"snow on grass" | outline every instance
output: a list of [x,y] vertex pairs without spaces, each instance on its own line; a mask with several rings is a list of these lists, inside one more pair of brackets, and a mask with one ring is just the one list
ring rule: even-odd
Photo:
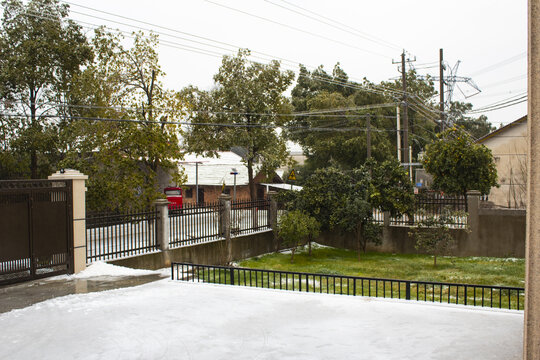
[[0,315],[0,359],[128,359],[385,359],[521,359],[523,324],[523,313],[515,311],[496,311],[435,304],[285,291],[161,280],[140,286],[96,293],[71,295],[46,301],[21,310],[16,310]]
[[[302,246],[299,246],[295,252],[295,254],[306,253],[308,253],[309,249],[309,246],[310,245],[306,244]],[[312,242],[312,250],[315,249],[330,248],[334,248],[329,246],[324,245],[314,242]],[[283,254],[290,254],[292,253],[291,249],[286,249],[278,251]]]

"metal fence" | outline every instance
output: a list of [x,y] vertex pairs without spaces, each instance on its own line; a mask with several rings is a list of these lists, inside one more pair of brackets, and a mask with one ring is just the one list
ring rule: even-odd
[[[465,212],[467,211],[467,202],[465,197],[461,196],[447,196],[436,193],[428,193],[424,194],[415,194],[414,209],[411,214],[406,214],[396,217],[390,217],[390,226],[413,226],[417,224],[427,217],[437,217],[442,216],[444,212],[449,210],[458,214],[450,218],[450,226],[457,228],[467,228],[467,216]],[[372,221],[381,224],[384,222],[384,215],[382,211],[374,208]]]
[[158,250],[157,237],[157,227],[158,213],[155,209],[137,212],[130,212],[119,214],[91,214],[86,216],[86,230],[87,262],[99,260],[106,260],[141,254]]
[[169,245],[172,247],[186,246],[211,241],[217,240],[221,238],[219,231],[219,213],[220,207],[219,202],[212,202],[203,204],[184,204],[182,208],[173,209],[169,209],[170,229],[170,240]]
[[72,180],[15,180],[13,181],[0,181],[0,285],[60,274],[73,272],[73,243]]
[[237,236],[251,233],[268,229],[270,229],[269,218],[268,220],[269,215],[270,201],[265,199],[255,200],[256,201],[246,200],[237,200],[231,202],[231,236]]
[[186,263],[171,263],[171,279],[176,280],[256,287],[305,292],[390,298],[485,307],[523,310],[525,298],[525,288],[445,283],[373,278],[293,272],[231,267],[194,264]]

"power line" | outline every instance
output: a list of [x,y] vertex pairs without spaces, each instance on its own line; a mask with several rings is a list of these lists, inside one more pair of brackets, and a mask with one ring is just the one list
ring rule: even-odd
[[[280,128],[289,130],[302,129],[309,131],[335,131],[339,132],[360,131],[368,131],[368,129],[359,127],[349,128],[314,127],[304,126],[283,126],[259,124],[241,124],[219,123],[196,123],[185,121],[168,121],[164,122],[158,121],[141,120],[133,119],[117,119],[113,118],[91,117],[56,115],[43,115],[40,117],[53,118],[62,118],[72,120],[99,121],[103,122],[136,123],[150,125],[170,125],[193,126],[223,127],[238,128],[257,128],[276,129]],[[24,117],[28,118],[31,115],[24,114],[4,113],[0,113],[0,116],[21,118]],[[395,132],[395,130],[381,129],[375,129],[371,128],[371,131],[380,132]]]
[[525,99],[511,103],[506,105],[493,108],[484,110],[480,110],[477,112],[469,112],[470,114],[474,114],[488,112],[499,110],[516,105],[521,104],[519,103],[527,102],[528,100],[526,97]]
[[[399,95],[401,91],[372,84],[368,87],[353,83],[347,82],[343,82],[336,80],[313,75],[308,76],[298,73],[298,76],[310,77],[321,82],[337,85],[357,90],[367,91],[383,95],[387,93]],[[189,45],[181,44],[165,40],[160,40],[160,44],[173,48],[215,57],[221,57],[221,53],[214,52],[204,49],[194,47]],[[112,31],[120,33],[125,37],[134,38],[129,32],[117,29],[114,29],[104,26],[103,27]],[[102,25],[90,23],[79,20],[72,20],[78,23],[92,26],[99,29]],[[48,18],[41,15],[35,14],[28,14],[26,15],[44,19]],[[291,70],[296,73],[298,70],[284,66],[284,70]],[[268,61],[268,59],[252,55],[252,57]],[[144,29],[145,30],[153,32],[151,29]],[[247,60],[253,63],[258,63],[251,60]],[[139,29],[143,28],[132,26]]]
[[[379,45],[385,46],[392,49],[401,49],[401,47],[394,45],[388,45],[391,44],[383,40],[379,40],[373,36],[358,30],[348,30],[349,26],[343,24],[329,18],[316,13],[286,1],[282,0],[282,2],[294,7],[303,11],[295,10],[282,5],[277,4],[269,0],[265,0],[265,2],[310,19],[329,26],[339,30],[353,35],[372,42]],[[305,12],[316,15],[318,17],[311,16],[306,14]],[[325,21],[318,18],[329,20],[330,21]],[[341,25],[341,26],[334,25],[337,23]]]
[[[312,75],[313,78],[323,82],[330,83],[377,93],[375,89],[379,90],[378,94],[391,93],[398,95],[402,95],[399,90],[389,88],[373,84],[368,87],[357,84],[345,83],[314,76]],[[160,32],[155,32],[155,30],[140,27],[133,25],[84,13],[76,12],[83,15],[99,19],[105,21],[111,22],[145,31],[193,42],[206,46],[213,47],[221,50],[230,51],[234,51],[222,47],[204,43]],[[150,23],[123,16],[77,4],[72,5],[78,6],[98,12],[118,17],[172,31],[204,39],[208,41],[219,43],[228,46],[235,47],[235,45],[230,44],[203,37],[173,29],[164,27]],[[160,40],[160,44],[170,47],[178,49],[215,57],[221,57],[220,53],[214,52],[184,44],[177,43],[166,40]],[[252,54],[259,54],[263,56],[252,55],[252,57],[267,61],[272,58],[284,61],[296,65],[300,65],[300,63],[295,61],[279,57],[264,53],[253,51]],[[111,28],[104,26],[104,28],[121,33],[127,37],[134,38],[129,32]],[[76,20],[72,19],[72,21],[93,26],[97,28],[101,26],[96,24],[85,22],[81,20]],[[296,73],[299,70],[288,68],[284,66],[285,69],[291,70]],[[45,18],[42,15],[34,14],[35,17]],[[313,70],[317,68],[310,66]],[[68,2],[64,3],[72,4]]]
[[494,87],[512,82],[519,81],[517,80],[525,79],[527,76],[527,74],[523,74],[521,75],[503,80],[498,81],[484,86],[483,85],[484,90],[485,88]]
[[493,70],[511,63],[526,57],[527,52],[526,51],[506,59],[494,64],[481,69],[470,75],[472,76],[476,76],[483,73],[492,71]]
[[214,5],[236,12],[268,22],[294,30],[300,32],[332,42],[351,48],[355,49],[375,55],[383,57],[388,58],[388,56],[369,50],[352,45],[347,43],[318,34],[299,28],[283,23],[273,20],[254,14],[238,9],[229,6],[210,0],[203,0]]
[[468,113],[476,113],[481,112],[504,105],[511,104],[515,102],[520,101],[517,103],[520,103],[524,101],[527,101],[528,96],[526,92],[525,93],[519,94],[493,103],[488,105],[486,105],[480,108],[469,111]]
[[[383,108],[391,106],[395,106],[395,104],[374,104],[370,105],[347,108],[331,109],[310,112],[290,113],[265,113],[243,112],[219,111],[204,110],[184,109],[178,109],[159,107],[152,107],[152,110],[157,111],[181,111],[185,113],[200,113],[216,115],[222,115],[241,116],[246,115],[272,117],[312,117],[335,118],[363,118],[371,116],[394,119],[395,116],[368,114],[328,114],[328,113],[343,111],[352,111],[367,110],[377,108]],[[62,103],[54,103],[50,102],[46,104],[60,108],[64,107],[71,108],[111,110],[120,112],[127,111],[140,111],[141,108],[117,106],[87,105]]]

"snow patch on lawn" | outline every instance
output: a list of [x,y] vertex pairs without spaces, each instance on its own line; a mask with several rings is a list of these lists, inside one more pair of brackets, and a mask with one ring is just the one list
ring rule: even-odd
[[[307,245],[299,246],[295,252],[295,254],[306,253],[309,251],[309,244],[305,244]],[[312,242],[312,250],[317,249],[328,248],[332,248],[334,247],[324,245],[314,242]],[[291,249],[284,249],[286,250],[281,250],[280,253],[285,254],[290,254],[292,253]]]

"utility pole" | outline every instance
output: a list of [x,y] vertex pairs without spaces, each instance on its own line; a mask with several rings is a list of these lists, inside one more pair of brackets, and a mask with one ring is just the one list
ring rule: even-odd
[[396,141],[397,147],[397,158],[400,164],[401,162],[401,130],[400,123],[401,125],[400,112],[400,107],[398,106],[396,107],[397,123],[396,125],[397,129],[396,135],[397,137]]
[[444,109],[445,111],[444,104],[444,73],[445,67],[443,63],[443,49],[441,48],[439,53],[440,77],[440,114],[441,127],[441,131],[445,131],[445,118]]
[[407,91],[406,66],[405,54],[404,50],[401,56],[402,76],[403,100],[402,104],[403,108],[403,149],[405,149],[403,158],[405,163],[410,163],[408,148],[409,144],[408,139],[408,114]]
[[370,119],[370,115],[368,115],[367,120],[367,130],[366,134],[367,138],[366,140],[367,144],[367,159],[370,159],[371,157],[371,130]]
[[[409,148],[409,126],[408,113],[407,84],[406,73],[407,75],[406,64],[408,62],[412,62],[416,61],[416,58],[411,60],[411,59],[406,58],[405,50],[402,51],[401,58],[401,63],[402,85],[403,97],[402,101],[403,113],[403,127],[402,125],[403,133],[403,143],[399,151],[402,153],[403,164],[404,162],[406,167],[411,161],[408,150]],[[393,61],[394,64],[399,63]]]

